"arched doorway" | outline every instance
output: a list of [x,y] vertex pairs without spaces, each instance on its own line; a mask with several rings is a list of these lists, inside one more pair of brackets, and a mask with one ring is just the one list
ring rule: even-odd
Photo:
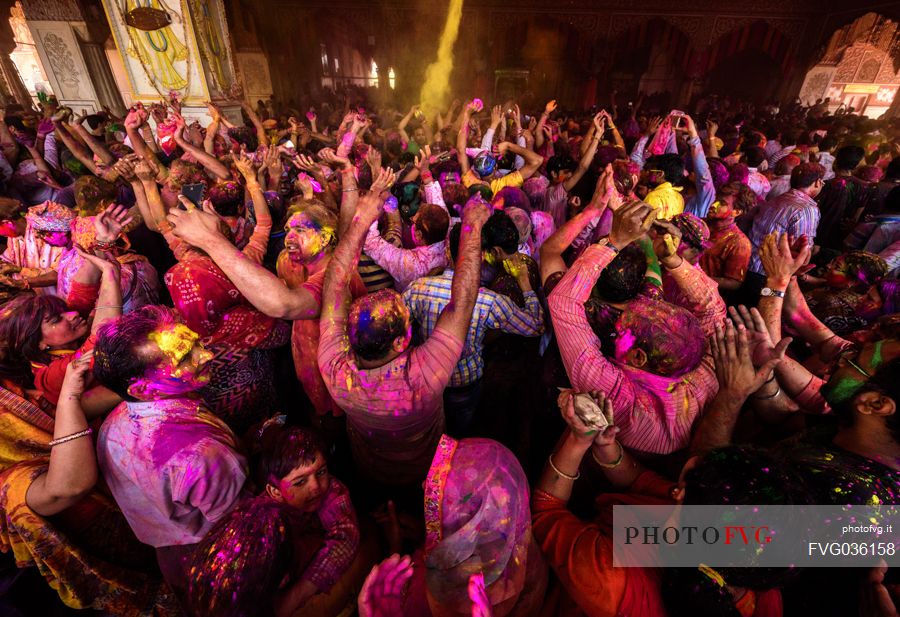
[[900,71],[895,65],[896,47],[900,38],[900,24],[877,13],[868,13],[835,30],[816,62],[807,72],[799,95],[802,103],[809,105],[821,99],[829,99],[828,109],[831,113],[852,108],[854,112],[876,118],[887,112],[895,98],[900,85]]

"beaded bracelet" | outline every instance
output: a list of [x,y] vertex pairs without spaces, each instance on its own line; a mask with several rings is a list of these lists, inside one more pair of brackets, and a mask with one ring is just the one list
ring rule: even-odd
[[66,436],[50,441],[48,445],[51,447],[77,439],[86,436],[91,435],[93,431],[90,427],[86,429],[70,435]]
[[95,248],[104,251],[110,251],[116,247],[116,241],[107,242],[99,240],[95,240]]

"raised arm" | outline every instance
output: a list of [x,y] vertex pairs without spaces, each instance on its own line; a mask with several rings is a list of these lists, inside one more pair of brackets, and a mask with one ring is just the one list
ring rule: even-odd
[[59,440],[69,437],[69,440],[52,445],[47,471],[36,478],[27,489],[26,500],[28,507],[40,516],[50,516],[59,513],[80,501],[95,486],[98,476],[97,463],[87,419],[81,405],[80,399],[85,389],[92,353],[88,352],[73,361],[68,365],[61,389],[54,422],[53,440]]
[[140,182],[142,189],[141,194],[143,198],[139,197],[136,190],[136,203],[141,210],[141,214],[148,228],[154,231],[162,232],[161,226],[164,222],[166,214],[166,209],[161,197],[156,179],[158,170],[151,161],[143,159],[136,162],[134,167],[136,176]]
[[535,152],[515,144],[508,142],[501,142],[498,146],[498,151],[502,157],[507,150],[523,158],[525,162],[522,168],[518,170],[524,180],[530,178],[540,167],[543,163],[543,157]]
[[698,267],[692,266],[676,253],[681,240],[681,233],[678,227],[669,221],[659,220],[654,222],[651,234],[653,241],[653,249],[661,264],[676,283],[682,292],[684,308],[690,310],[698,319],[706,335],[711,337],[717,325],[721,325],[726,315],[725,304],[718,292],[718,286]]
[[544,136],[544,127],[551,113],[557,108],[557,104],[556,100],[550,100],[545,106],[545,108],[538,122],[535,134],[535,147],[539,149],[543,144],[545,139]]
[[540,246],[540,267],[542,283],[546,283],[548,277],[557,272],[564,272],[567,268],[562,254],[591,222],[598,221],[612,199],[618,197],[612,181],[612,165],[608,165],[598,180],[592,200],[582,211],[567,221],[558,229]]
[[593,132],[590,138],[589,145],[583,154],[575,171],[570,178],[564,182],[564,187],[567,192],[571,191],[577,184],[588,170],[594,157],[601,138],[603,134],[603,117],[600,112],[594,116],[592,123]]
[[477,105],[474,101],[470,101],[463,109],[461,116],[456,145],[457,153],[457,157],[460,167],[460,173],[462,177],[470,170],[468,156],[466,152],[470,119],[472,112],[477,110]]
[[[341,238],[347,231],[357,209],[359,198],[359,192],[354,167],[348,158],[344,156],[338,156],[332,149],[324,149],[319,152],[319,156],[322,161],[336,168],[341,175],[341,199],[338,228],[338,234]],[[374,179],[377,170],[372,169]]]
[[605,111],[600,111],[606,118],[608,128],[612,131],[613,139],[617,146],[621,151],[622,156],[627,154],[625,143],[613,119],[615,113],[612,115]]
[[75,122],[69,126],[79,135],[86,145],[100,160],[105,165],[110,166],[116,161],[115,156],[106,147],[104,143],[88,132],[80,122]]
[[215,138],[218,133],[221,120],[220,114],[218,108],[211,103],[207,103],[208,108],[211,118],[211,122],[206,128],[206,133],[204,137],[204,151],[211,155],[214,155],[214,148]]
[[88,149],[70,133],[66,125],[60,121],[55,121],[55,126],[56,134],[66,147],[78,161],[82,163],[92,174],[99,175],[96,165]]
[[177,144],[186,152],[190,154],[199,161],[202,166],[213,175],[222,180],[227,180],[231,177],[227,167],[214,156],[199,148],[184,138],[183,133],[185,126],[185,120],[181,115],[173,112],[176,128],[173,136]]
[[442,311],[436,323],[435,329],[443,329],[463,343],[466,339],[479,289],[482,256],[481,251],[481,233],[483,225],[490,215],[490,207],[477,195],[469,200],[463,210],[459,250],[451,286],[451,296],[449,302]]
[[411,140],[406,130],[408,124],[420,106],[418,105],[413,105],[405,116],[400,121],[397,128],[403,141],[408,144]]
[[719,156],[718,149],[715,143],[715,139],[718,128],[718,124],[711,120],[707,120],[706,124],[707,130],[707,155],[711,158],[716,158]]
[[573,387],[581,391],[602,391],[612,398],[614,408],[617,414],[631,413],[636,395],[633,384],[616,365],[602,355],[599,340],[591,327],[584,310],[584,305],[602,271],[614,258],[619,246],[623,248],[646,233],[652,223],[652,207],[636,201],[618,209],[615,214],[607,246],[590,246],[564,276],[547,299],[562,358]]
[[268,141],[264,126],[258,115],[251,105],[241,96],[238,100],[241,107],[254,126],[257,134],[258,145],[268,145]]
[[178,197],[187,210],[172,208],[167,217],[168,223],[174,226],[172,232],[175,237],[203,250],[235,285],[243,296],[259,311],[272,317],[287,319],[308,319],[318,314],[318,301],[309,291],[302,288],[288,289],[278,277],[239,251],[219,230],[219,218],[206,201],[202,210],[196,208],[183,196]]
[[[147,142],[141,132],[142,129],[152,130],[147,123],[148,114],[142,104],[138,103],[127,115],[123,123],[132,148],[134,152],[143,158],[152,161],[158,165],[158,161],[155,151],[148,146]],[[151,140],[155,146],[155,140]]]
[[262,189],[257,179],[256,170],[253,163],[245,153],[241,153],[234,159],[234,164],[245,180],[245,187],[251,198],[253,204],[256,224],[247,245],[242,249],[242,253],[257,264],[261,264],[266,254],[272,227],[272,220],[268,204]]
[[692,205],[691,213],[701,218],[705,218],[711,205],[715,201],[716,193],[709,167],[695,123],[691,117],[686,115],[685,118],[688,135],[688,144],[690,148],[695,177],[695,184],[697,193],[695,201]]
[[[330,328],[337,324],[344,324],[347,318],[350,302],[350,282],[353,274],[356,270],[365,237],[370,226],[377,220],[380,215],[386,191],[396,181],[396,173],[387,169],[382,169],[374,180],[371,191],[360,200],[356,211],[345,234],[341,236],[328,267],[323,288],[320,330],[323,334]],[[346,336],[346,332],[338,332],[337,336]]]

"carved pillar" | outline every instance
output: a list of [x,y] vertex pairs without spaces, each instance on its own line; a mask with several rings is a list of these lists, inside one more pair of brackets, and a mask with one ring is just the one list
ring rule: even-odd
[[22,81],[17,69],[11,59],[10,54],[16,47],[14,36],[9,22],[7,10],[2,10],[0,14],[3,18],[0,21],[0,91],[5,105],[15,102],[27,108],[31,107],[33,102],[27,89]]
[[106,106],[117,115],[124,116],[126,108],[109,65],[103,46],[97,43],[81,41],[80,46],[83,58],[94,86],[97,97],[101,105]]
[[[117,49],[121,55],[133,100],[148,103],[168,97],[171,92],[178,93],[183,103],[183,115],[190,119],[200,119],[204,123],[209,121],[205,102],[210,100],[224,102],[235,77],[231,48],[222,0],[188,0],[184,3],[166,3],[172,24],[158,30],[148,32],[126,26],[121,2],[114,0],[102,0]],[[234,121],[240,120],[238,107],[223,105],[223,112]],[[159,8],[160,4],[153,0],[152,6]]]

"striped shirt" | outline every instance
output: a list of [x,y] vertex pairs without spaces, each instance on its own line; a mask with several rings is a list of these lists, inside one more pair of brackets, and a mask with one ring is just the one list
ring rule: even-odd
[[[523,336],[539,336],[543,331],[543,312],[536,294],[532,291],[524,292],[525,310],[521,309],[506,296],[485,288],[480,287],[461,357],[457,363],[450,380],[450,386],[457,387],[471,384],[482,377],[484,366],[482,355],[484,339],[487,329],[498,329],[502,331]],[[430,337],[441,313],[450,301],[453,271],[448,269],[438,276],[421,278],[411,284],[403,294],[404,300],[419,325],[423,338]]]
[[753,222],[753,226],[749,236],[752,246],[752,253],[750,262],[749,271],[763,275],[765,274],[759,254],[759,248],[767,235],[774,232],[781,234],[786,233],[795,239],[804,234],[808,237],[810,244],[814,240],[821,215],[815,200],[799,190],[792,189],[771,201],[763,203]]
[[349,568],[358,551],[360,538],[360,532],[354,508],[347,488],[336,478],[331,476],[329,488],[323,497],[317,513],[325,533],[324,544],[302,575],[302,579],[312,582],[320,593],[327,593]]
[[[550,294],[549,308],[562,359],[573,388],[582,392],[598,390],[606,393],[613,404],[615,423],[620,429],[618,438],[622,445],[642,452],[666,454],[684,448],[689,444],[692,425],[719,390],[711,355],[707,353],[695,369],[677,378],[663,377],[610,360],[601,353],[599,340],[588,322],[583,306],[601,272],[616,256],[609,247],[593,245],[577,260]],[[725,306],[718,294],[716,284],[700,270],[683,262],[679,267],[668,271],[679,287],[689,309],[698,319],[707,336],[725,317]]]

